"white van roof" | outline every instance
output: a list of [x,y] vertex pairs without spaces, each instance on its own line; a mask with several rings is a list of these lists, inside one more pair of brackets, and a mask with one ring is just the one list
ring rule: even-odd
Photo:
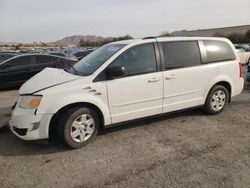
[[143,41],[147,42],[151,42],[155,40],[159,41],[157,42],[172,41],[184,41],[201,40],[218,40],[227,42],[231,42],[228,39],[220,37],[150,37],[148,38],[142,39],[138,39],[126,40],[113,42],[113,44],[129,44],[136,43],[140,42],[138,43],[143,43]]

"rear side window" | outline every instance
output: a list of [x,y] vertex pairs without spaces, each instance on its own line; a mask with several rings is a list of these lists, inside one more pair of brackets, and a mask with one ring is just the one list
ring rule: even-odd
[[37,55],[39,56],[35,56],[36,60],[36,64],[43,64],[52,63],[53,62],[53,58],[49,56]]
[[163,52],[164,54],[165,64],[165,68],[168,69],[186,67],[200,65],[201,63],[201,58],[200,53],[199,46],[197,41],[178,41],[176,42],[168,42],[162,43]]
[[66,59],[62,58],[53,57],[52,60],[53,62],[58,63],[65,63],[66,61]]
[[204,62],[205,63],[217,62],[219,61],[234,60],[235,58],[234,52],[233,50],[229,44],[223,41],[208,40],[204,40],[203,42],[206,50],[207,58]]

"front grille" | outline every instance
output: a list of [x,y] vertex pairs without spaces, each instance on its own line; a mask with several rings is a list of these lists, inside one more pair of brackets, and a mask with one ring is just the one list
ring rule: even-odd
[[29,129],[23,129],[17,128],[13,126],[13,130],[18,134],[21,136],[25,136],[27,134],[27,130]]

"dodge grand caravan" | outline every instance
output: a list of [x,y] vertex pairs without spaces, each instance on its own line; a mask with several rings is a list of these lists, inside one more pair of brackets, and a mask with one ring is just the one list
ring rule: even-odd
[[10,124],[10,128],[14,134],[25,140],[49,139],[51,132],[56,132],[61,140],[72,148],[79,148],[93,140],[100,128],[126,121],[198,106],[204,106],[205,111],[210,114],[216,114],[221,112],[232,97],[241,93],[243,86],[242,69],[239,58],[232,44],[229,40],[221,38],[153,38],[149,39],[120,41],[105,45],[84,58],[76,64],[69,70],[47,68],[30,79],[20,88],[19,97],[13,109]]

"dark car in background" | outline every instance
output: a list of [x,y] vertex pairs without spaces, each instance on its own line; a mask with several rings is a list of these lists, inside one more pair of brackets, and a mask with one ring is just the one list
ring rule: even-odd
[[51,52],[48,54],[53,55],[54,55],[66,58],[67,59],[69,59],[74,61],[78,61],[80,60],[73,55],[61,52]]
[[65,53],[61,52],[51,52],[48,54],[53,55],[60,56],[61,57],[65,57],[67,55]]
[[47,67],[51,67],[65,69],[69,68],[77,62],[75,61],[58,56],[53,55],[35,54],[28,54],[26,55],[20,55],[9,59],[1,63],[0,64],[0,88],[3,88],[15,86],[19,86],[34,75],[41,71],[45,68]]
[[0,52],[0,63],[6,60],[16,56],[19,55],[20,55],[20,53],[10,52]]
[[93,49],[87,49],[89,50],[79,51],[73,54],[78,60],[80,60],[95,50]]
[[248,44],[234,44],[234,45],[236,49],[239,48],[243,48],[246,52],[250,52],[250,45]]
[[247,66],[247,75],[246,79],[249,83],[250,81],[250,62]]

